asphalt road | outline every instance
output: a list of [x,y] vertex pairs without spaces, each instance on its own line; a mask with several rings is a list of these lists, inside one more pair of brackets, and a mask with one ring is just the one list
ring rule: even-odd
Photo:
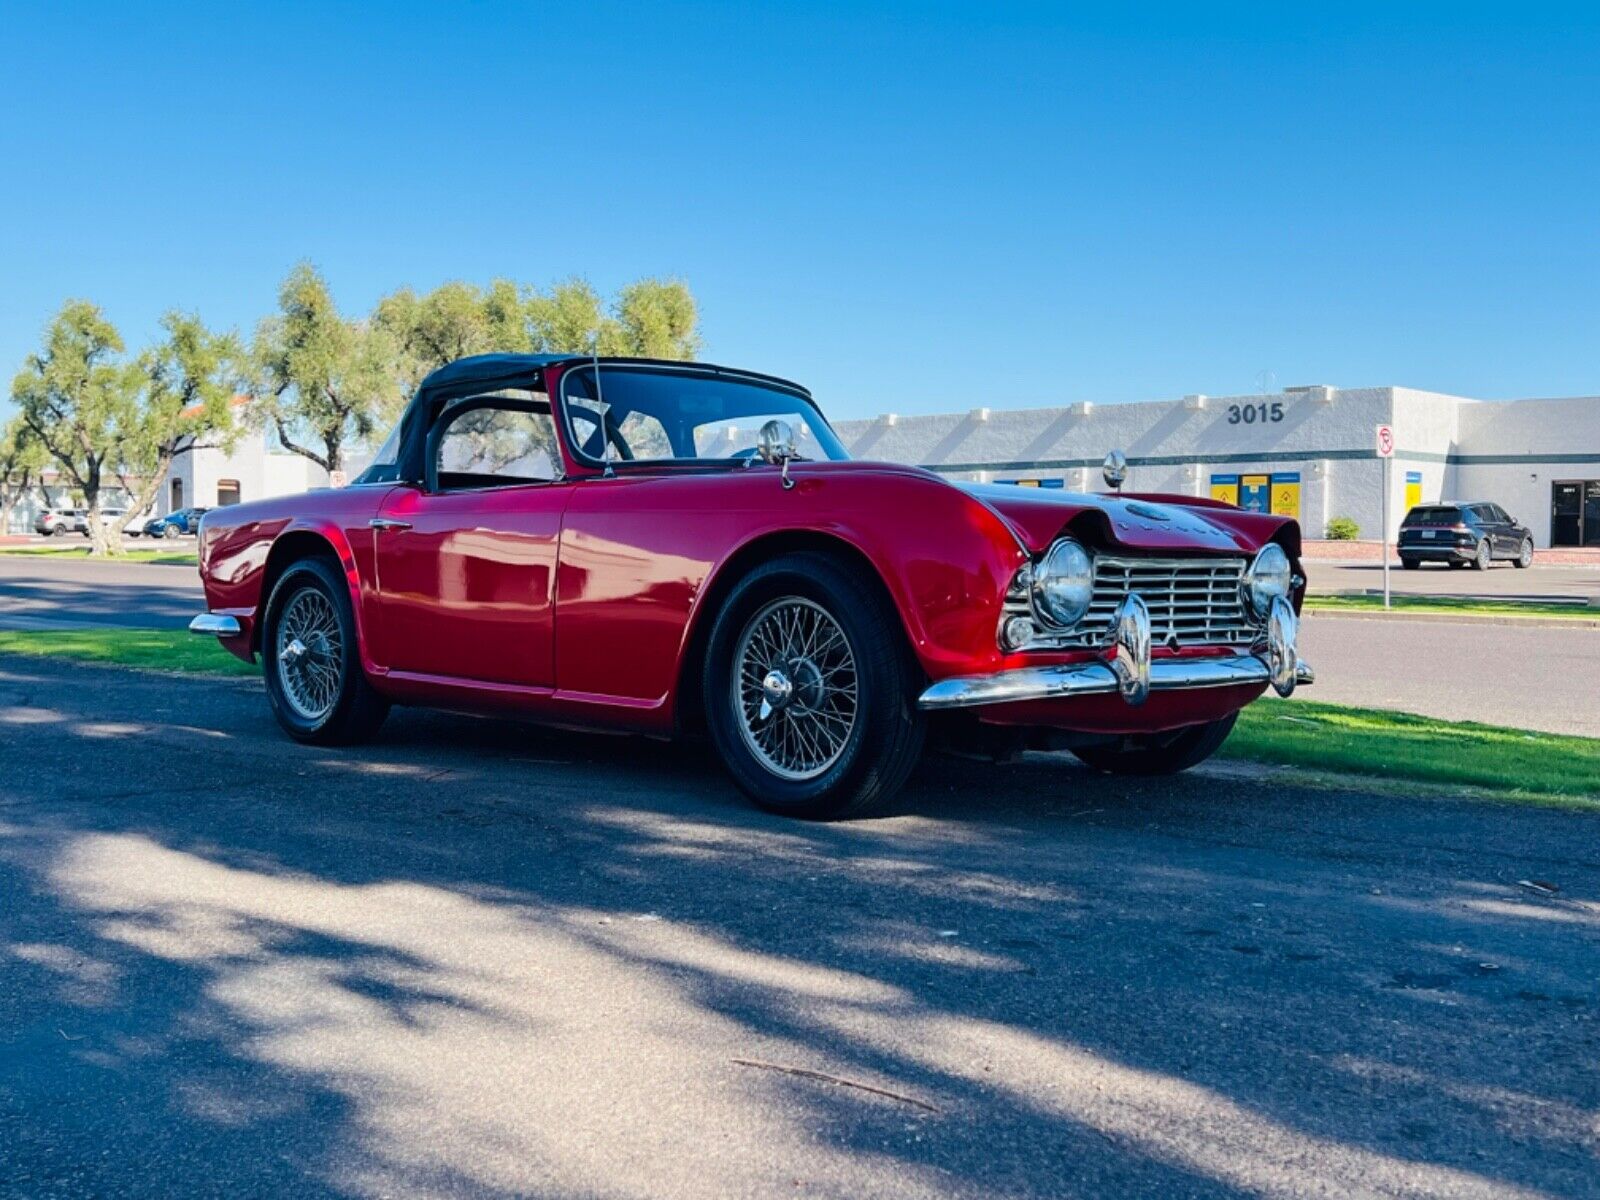
[[[1488,572],[1430,566],[1407,572],[1395,564],[1390,571],[1390,586],[1392,594],[1458,596],[1550,601],[1578,601],[1600,596],[1600,567],[1553,566],[1518,569],[1508,563],[1495,563]],[[1381,563],[1338,563],[1309,560],[1304,563],[1310,591],[1323,593],[1380,591],[1383,585]]]
[[1486,619],[1439,621],[1402,617],[1336,615],[1312,610],[1301,619],[1300,653],[1317,671],[1317,683],[1303,694],[1315,700],[1403,710],[1449,720],[1469,720],[1548,732],[1600,737],[1600,699],[1596,699],[1600,670],[1600,627],[1561,628],[1547,624],[1524,625]]
[[43,555],[0,555],[0,629],[67,629],[88,626],[107,627],[180,628],[205,607],[203,589],[195,566],[61,559]]
[[397,713],[375,747],[339,752],[294,747],[276,735],[254,681],[185,681],[0,658],[0,1190],[6,1196],[517,1196],[1600,1196],[1600,818],[1557,811],[1299,789],[1255,775],[1203,774],[1172,781],[1111,782],[1043,756],[1004,769],[939,759],[912,784],[906,816],[824,828],[751,811],[696,748],[555,733],[446,715]]

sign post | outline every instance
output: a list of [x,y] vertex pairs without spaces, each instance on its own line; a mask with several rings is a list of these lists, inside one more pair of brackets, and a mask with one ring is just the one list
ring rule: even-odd
[[1381,462],[1382,476],[1382,554],[1384,607],[1387,612],[1391,607],[1390,567],[1390,490],[1391,461],[1395,444],[1392,426],[1380,423],[1376,428],[1376,453]]

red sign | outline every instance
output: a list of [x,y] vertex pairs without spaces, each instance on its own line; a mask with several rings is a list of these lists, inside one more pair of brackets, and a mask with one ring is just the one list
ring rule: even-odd
[[1393,456],[1395,446],[1394,433],[1392,427],[1385,424],[1376,426],[1376,448],[1377,456],[1381,458],[1389,458]]

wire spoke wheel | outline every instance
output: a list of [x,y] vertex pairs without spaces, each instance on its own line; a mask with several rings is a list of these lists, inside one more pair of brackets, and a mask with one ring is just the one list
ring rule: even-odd
[[333,709],[339,697],[343,666],[343,639],[337,612],[332,602],[317,588],[305,587],[295,593],[285,605],[278,623],[276,639],[276,668],[283,695],[298,716],[309,721],[320,721]]
[[732,690],[738,730],[746,745],[770,772],[786,780],[803,781],[822,775],[840,758],[857,723],[859,679],[854,652],[841,626],[824,607],[801,597],[789,596],[772,601],[759,610],[744,627],[733,656]]

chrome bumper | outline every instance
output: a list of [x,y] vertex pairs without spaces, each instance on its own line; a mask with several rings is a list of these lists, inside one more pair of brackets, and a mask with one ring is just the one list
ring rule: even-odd
[[198,615],[192,619],[188,627],[190,633],[220,637],[237,636],[243,632],[239,622],[235,617],[207,612]]
[[1298,658],[1295,649],[1298,622],[1291,606],[1282,598],[1273,602],[1261,651],[1224,656],[1150,661],[1149,613],[1137,595],[1131,595],[1119,607],[1114,623],[1113,653],[1108,660],[1021,668],[989,675],[948,678],[931,685],[919,698],[918,707],[927,711],[1118,693],[1131,705],[1143,704],[1149,692],[1269,684],[1281,695],[1289,696],[1297,685],[1310,685],[1315,677],[1312,668]]

